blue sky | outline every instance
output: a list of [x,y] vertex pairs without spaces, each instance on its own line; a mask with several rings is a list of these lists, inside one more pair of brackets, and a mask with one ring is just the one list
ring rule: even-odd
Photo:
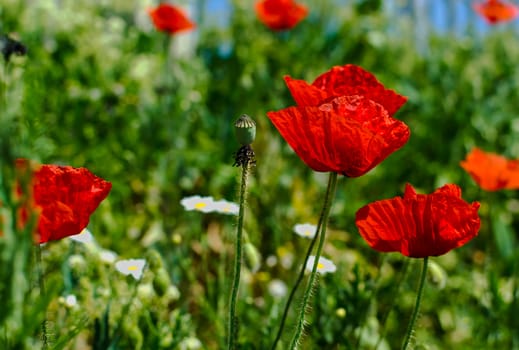
[[[517,28],[518,24],[517,22],[510,24],[501,24],[493,27],[489,25],[481,18],[476,14],[472,8],[473,2],[481,2],[485,0],[408,0],[408,3],[423,3],[427,8],[427,14],[429,19],[429,23],[439,32],[443,32],[450,27],[457,33],[463,33],[470,22],[478,32],[483,33],[492,28],[506,27],[511,25]],[[206,20],[216,21],[218,23],[224,24],[228,17],[230,8],[230,0],[206,0]],[[383,0],[387,8],[394,7],[395,3],[405,4],[405,1],[397,0]],[[337,0],[338,6],[347,6],[353,2],[353,0]],[[242,0],[251,2],[251,8],[256,0]],[[309,4],[313,1],[301,1]]]

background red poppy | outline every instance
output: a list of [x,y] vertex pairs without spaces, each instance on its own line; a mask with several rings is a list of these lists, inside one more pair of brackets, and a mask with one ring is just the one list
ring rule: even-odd
[[487,191],[496,191],[504,189],[519,189],[519,160],[509,160],[502,156],[494,153],[487,153],[478,148],[474,148],[467,156],[465,160],[460,162],[461,167],[468,173],[481,188]]
[[168,33],[172,35],[178,32],[190,30],[194,29],[196,27],[195,23],[190,20],[184,12],[183,10],[178,7],[174,6],[165,3],[161,3],[156,7],[149,10],[149,14],[156,28],[161,31]]
[[511,3],[505,1],[495,0],[489,0],[483,3],[474,3],[473,6],[474,10],[484,18],[488,23],[492,24],[496,24],[500,22],[504,22],[512,20],[519,16],[519,8],[515,5]]
[[293,0],[262,0],[255,3],[255,8],[258,18],[269,28],[276,31],[279,31],[291,29],[295,26],[308,15],[308,10],[306,6],[297,3]]

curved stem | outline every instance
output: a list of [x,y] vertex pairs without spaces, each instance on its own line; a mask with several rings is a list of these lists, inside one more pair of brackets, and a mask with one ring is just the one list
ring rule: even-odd
[[410,342],[411,337],[414,331],[414,325],[416,321],[419,311],[424,286],[427,273],[428,257],[426,256],[423,260],[423,265],[421,274],[418,288],[416,301],[413,313],[409,324],[407,330],[406,336],[402,346],[402,350],[406,350]]
[[271,350],[275,350],[280,339],[283,331],[291,304],[294,298],[296,292],[298,288],[304,277],[305,272],[307,263],[313,249],[318,238],[322,224],[323,215],[321,215],[318,222],[315,233],[307,250],[304,261],[297,279],[291,291],[287,301],[277,334],[272,347]]
[[243,224],[244,218],[244,212],[249,164],[247,161],[242,167],[242,172],[239,199],[239,211],[237,228],[234,264],[234,274],[231,292],[229,315],[228,348],[230,350],[236,349],[236,344],[238,333],[238,322],[236,316],[236,305],[241,273],[242,257]]
[[[42,257],[42,248],[41,244],[38,244],[36,250],[36,260],[38,267],[38,280],[41,297],[45,297],[45,290],[44,275]],[[47,315],[45,314],[42,322],[41,323],[41,330],[42,332],[41,336],[42,344],[42,349],[44,350],[48,349],[49,343],[48,343],[47,320]]]
[[[326,194],[321,215],[321,221],[322,227],[319,238],[319,244],[316,252],[313,266],[306,289],[304,294],[303,301],[295,331],[289,349],[296,349],[301,337],[303,330],[304,331],[306,307],[313,289],[320,257],[324,245],[327,222],[334,196],[337,182],[337,173],[333,172],[330,175]],[[302,268],[306,269],[306,262]],[[308,260],[309,255],[308,254],[305,260]]]

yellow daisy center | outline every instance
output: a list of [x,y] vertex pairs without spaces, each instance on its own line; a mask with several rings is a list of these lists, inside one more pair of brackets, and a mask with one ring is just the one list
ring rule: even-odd
[[138,267],[134,265],[130,265],[132,266],[128,266],[127,270],[130,271],[134,271],[138,270]]
[[325,265],[324,267],[324,264],[320,263],[318,263],[317,268],[317,270],[321,270],[324,269]]
[[207,206],[208,205],[204,202],[200,202],[196,203],[194,207],[197,209],[201,209]]

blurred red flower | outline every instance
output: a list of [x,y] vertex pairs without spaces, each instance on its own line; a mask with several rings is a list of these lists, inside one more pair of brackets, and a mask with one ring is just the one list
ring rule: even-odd
[[372,248],[381,252],[399,252],[406,256],[416,258],[442,255],[465,244],[478,234],[480,223],[478,212],[480,204],[476,202],[469,204],[461,198],[461,189],[456,185],[448,184],[438,189],[433,193],[428,195],[419,195],[411,185],[407,184],[403,198],[401,197],[373,202],[359,209],[356,214],[356,224],[361,235]]
[[482,16],[485,20],[491,24],[496,24],[499,22],[503,22],[512,20],[516,18],[519,14],[519,8],[515,5],[511,3],[505,1],[497,0],[489,0],[483,3],[474,3],[473,6],[474,10]]
[[306,6],[297,3],[293,0],[263,0],[256,2],[255,9],[258,17],[266,26],[272,30],[279,31],[291,29],[307,16],[308,10]]
[[410,133],[408,127],[402,122],[391,117],[406,101],[405,97],[385,88],[372,74],[355,65],[346,65],[342,67],[335,67],[318,77],[311,85],[302,80],[296,80],[286,76],[285,81],[298,106],[266,113],[282,136],[305,163],[315,171],[326,172],[335,172],[351,177],[357,177],[366,173],[407,142]]
[[[87,168],[75,168],[68,166],[46,165],[34,166],[24,159],[18,159],[16,165],[20,176],[29,176],[31,186],[28,190],[33,193],[29,203],[25,203],[21,213],[22,225],[27,218],[29,210],[35,210],[39,212],[37,230],[39,237],[39,244],[54,240],[58,240],[73,235],[78,234],[88,225],[90,216],[107,196],[111,189],[112,184],[94,175]],[[24,189],[20,187],[17,192],[21,195]]]
[[178,32],[190,30],[194,29],[196,27],[195,23],[190,20],[181,9],[175,6],[170,5],[166,3],[161,3],[156,7],[149,10],[148,12],[157,30],[165,32],[172,35]]
[[466,171],[483,190],[490,191],[496,191],[504,189],[519,189],[519,160],[509,160],[502,156],[494,153],[487,153],[478,148],[474,148],[467,156],[465,160],[460,162],[461,167]]

